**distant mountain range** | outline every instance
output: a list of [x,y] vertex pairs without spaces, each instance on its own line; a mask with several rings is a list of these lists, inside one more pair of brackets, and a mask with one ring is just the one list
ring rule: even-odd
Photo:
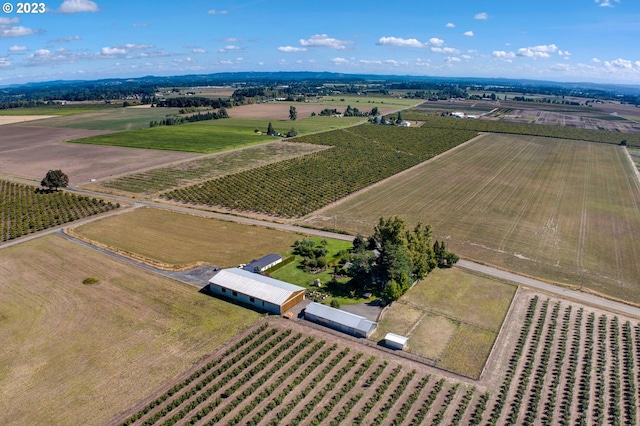
[[22,91],[42,90],[48,88],[55,88],[59,90],[65,88],[119,86],[127,85],[136,86],[175,87],[198,86],[216,86],[237,83],[265,82],[280,83],[299,81],[312,81],[316,80],[320,82],[341,84],[405,82],[427,82],[471,85],[511,87],[555,87],[579,92],[583,90],[587,92],[599,91],[628,96],[640,96],[640,85],[629,85],[594,83],[585,82],[577,83],[516,79],[495,78],[445,77],[360,74],[347,74],[327,72],[223,72],[225,73],[202,74],[175,76],[148,76],[133,78],[118,78],[95,80],[60,80],[44,82],[36,82],[17,85],[0,86],[0,93],[7,95],[15,95]]

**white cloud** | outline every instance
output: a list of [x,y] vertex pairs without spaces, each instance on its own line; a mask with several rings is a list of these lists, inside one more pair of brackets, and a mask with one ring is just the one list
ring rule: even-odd
[[216,11],[218,10],[212,9],[207,12],[210,15],[220,14],[224,15],[228,13],[228,11],[224,10]]
[[221,47],[218,51],[218,53],[226,53],[230,51],[235,51],[242,50],[241,47],[233,45],[229,45],[222,48]]
[[192,53],[201,54],[206,53],[206,50],[201,48],[194,48],[190,51],[192,51]]
[[8,67],[12,65],[12,64],[9,58],[8,57],[0,56],[0,68],[4,67]]
[[456,57],[448,57],[444,60],[448,63],[460,62],[461,60],[460,58]]
[[605,68],[612,69],[616,69],[631,70],[635,67],[632,61],[623,59],[622,58],[618,58],[618,59],[611,61],[605,61],[604,64]]
[[511,59],[515,57],[516,56],[515,53],[511,52],[501,51],[493,51],[492,56],[498,58],[507,59]]
[[422,47],[425,45],[414,38],[408,39],[400,38],[391,36],[393,37],[381,37],[376,45],[384,45],[406,47]]
[[596,5],[597,4],[599,4],[600,7],[614,7],[612,3],[610,2],[614,1],[615,3],[619,3],[619,0],[595,0]]
[[23,26],[17,26],[5,27],[0,24],[0,38],[12,38],[30,35],[40,32]]
[[103,47],[100,52],[103,55],[108,56],[125,55],[127,52],[127,50],[123,48],[115,47]]
[[305,48],[290,46],[281,46],[277,48],[278,51],[285,52],[296,52],[307,51],[307,49]]
[[465,31],[467,32],[463,33],[464,36],[473,37],[474,35],[473,31]]
[[25,51],[27,50],[27,46],[13,45],[14,46],[10,46],[8,50],[11,52],[18,52]]
[[239,38],[231,37],[226,38],[222,39],[223,42],[228,43],[237,43],[243,41]]
[[64,0],[59,9],[57,10],[60,12],[69,14],[83,12],[97,12],[100,10],[97,4],[90,0]]
[[145,27],[147,27],[150,25],[147,23],[135,23],[131,25],[135,28]]
[[312,36],[308,40],[300,39],[300,45],[304,46],[315,47],[325,47],[339,50],[346,49],[346,45],[352,43],[350,42],[337,39],[329,37],[327,34],[317,34]]
[[440,46],[444,44],[444,40],[437,38],[434,37],[434,38],[429,39],[428,44],[431,46]]
[[19,18],[10,18],[0,17],[0,27],[5,26],[9,26],[20,22]]
[[75,36],[69,36],[53,40],[53,42],[60,43],[68,43],[68,42],[81,40],[81,37],[77,35]]
[[488,14],[485,12],[481,12],[483,13],[479,13],[474,16],[474,19],[479,20],[487,20],[488,18]]
[[550,53],[555,53],[559,48],[554,44],[549,45],[541,45],[523,48],[519,48],[517,52],[517,56],[527,57],[532,58],[546,58],[550,57]]
[[459,49],[454,48],[450,47],[432,47],[429,49],[433,52],[438,53],[453,54],[457,54],[461,53]]
[[331,62],[336,65],[344,65],[349,63],[350,62],[346,59],[344,58],[339,57],[331,59]]
[[445,27],[448,28],[454,28],[455,26],[455,24],[451,23],[447,23]]
[[601,63],[601,60],[598,58],[595,57],[591,59],[591,62],[596,63]]

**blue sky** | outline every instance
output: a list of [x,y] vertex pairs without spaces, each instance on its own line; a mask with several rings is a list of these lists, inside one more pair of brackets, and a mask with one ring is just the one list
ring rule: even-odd
[[640,0],[477,0],[419,1],[247,0],[155,0],[49,0],[43,3],[46,13],[17,14],[18,2],[1,0],[3,10],[0,14],[0,85],[38,81],[191,74],[233,71],[311,71],[434,76],[528,78],[540,80],[640,84]]

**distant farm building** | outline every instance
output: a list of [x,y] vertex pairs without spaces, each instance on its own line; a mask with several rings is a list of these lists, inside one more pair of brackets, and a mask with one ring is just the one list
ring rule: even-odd
[[408,338],[403,336],[392,333],[387,333],[385,337],[384,345],[388,347],[394,349],[400,350],[404,350],[407,344]]
[[282,257],[277,254],[268,254],[258,259],[253,260],[248,264],[242,268],[250,272],[263,272],[277,264],[282,262]]
[[305,309],[305,319],[354,336],[367,338],[377,327],[376,323],[365,318],[351,313],[315,302],[311,302]]
[[209,280],[209,292],[219,295],[277,314],[283,314],[305,299],[305,288],[237,268],[222,269]]
[[466,115],[462,112],[453,112],[452,111],[451,116],[458,118],[464,118],[465,116]]
[[401,124],[402,127],[410,127],[410,122],[406,121],[402,121]]

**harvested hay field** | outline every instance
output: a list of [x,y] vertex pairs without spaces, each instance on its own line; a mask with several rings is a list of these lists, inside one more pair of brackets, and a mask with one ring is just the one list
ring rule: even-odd
[[259,314],[199,293],[197,288],[149,272],[53,235],[0,250],[0,336],[3,348],[0,354],[0,424],[22,424],[91,425],[104,424],[136,401],[165,386],[258,319]]
[[160,152],[148,150],[75,144],[64,142],[69,140],[108,133],[104,131],[96,131],[72,129],[62,129],[12,125],[2,127],[2,143],[0,147],[0,173],[32,180],[39,183],[49,169],[60,169],[69,176],[70,186],[96,179],[117,175],[164,164],[168,162],[193,158],[196,154],[172,152]]
[[[409,337],[407,350],[411,353],[431,359],[441,368],[472,378],[478,378],[490,353],[516,292],[515,286],[453,268],[435,270],[409,290],[405,295],[385,310],[372,339],[381,341],[387,332],[391,332]],[[465,341],[474,347],[473,351],[460,351]]]
[[623,148],[611,145],[526,136],[486,135],[433,161],[419,165],[355,196],[347,198],[333,206],[312,214],[303,224],[318,227],[332,227],[335,221],[340,229],[354,233],[369,233],[380,216],[400,215],[410,224],[419,221],[432,225],[436,236],[447,241],[448,247],[463,257],[575,287],[579,287],[631,302],[640,304],[640,242],[636,236],[640,234],[640,185]]
[[50,118],[56,116],[50,115],[30,115],[8,116],[4,116],[0,115],[0,125],[4,125],[17,123],[21,123],[44,119]]
[[295,241],[305,237],[299,234],[220,220],[150,208],[141,208],[131,212],[114,216],[77,227],[72,231],[76,235],[94,241],[130,256],[167,269],[182,269],[186,266],[198,263],[205,263],[223,267],[232,267],[259,257],[268,253],[285,253]]

